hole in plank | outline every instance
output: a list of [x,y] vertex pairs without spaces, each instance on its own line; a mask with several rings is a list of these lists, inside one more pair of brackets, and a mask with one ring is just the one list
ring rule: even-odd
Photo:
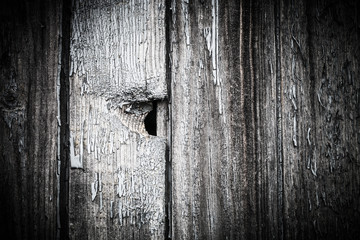
[[145,128],[149,135],[157,136],[157,118],[156,120],[157,112],[157,104],[154,100],[153,104],[153,108],[147,115],[144,120]]

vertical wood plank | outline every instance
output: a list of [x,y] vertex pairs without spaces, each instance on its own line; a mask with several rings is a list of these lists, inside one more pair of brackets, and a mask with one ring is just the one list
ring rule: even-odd
[[219,1],[172,1],[171,55],[172,65],[171,91],[172,109],[172,150],[173,222],[173,239],[222,239],[255,238],[258,233],[251,228],[257,228],[259,207],[256,189],[257,184],[256,139],[256,120],[255,99],[256,89],[254,79],[254,38],[252,26],[253,16],[255,12],[253,4],[236,1],[223,2]]
[[359,87],[357,82],[351,80],[358,75],[358,47],[357,40],[360,32],[352,28],[358,9],[354,1],[326,3],[321,1],[313,2],[303,2],[283,1],[280,6],[281,10],[281,55],[282,111],[284,166],[284,216],[288,216],[284,223],[284,237],[293,239],[314,238],[327,239],[331,238],[342,239],[355,237],[358,233],[357,223],[360,219],[357,211],[359,191],[359,166],[354,159],[359,159],[359,148],[356,123],[356,119],[352,117],[358,113],[355,106],[359,104],[357,94]]
[[162,102],[158,104],[158,132],[162,137],[149,135],[145,129],[144,122],[145,117],[154,107],[152,100],[161,100],[167,97],[167,85],[165,79],[165,6],[163,1],[149,1],[132,0],[128,1],[74,1],[70,55],[71,59],[70,110],[70,156],[72,168],[70,172],[70,236],[75,239],[162,239],[165,235],[165,186],[166,142],[166,112]]
[[3,1],[0,6],[0,111],[0,236],[5,239],[54,239],[56,234],[56,207],[57,195],[56,174],[57,164],[56,160],[57,152],[58,105],[57,80],[60,75],[59,69],[61,42],[61,10],[62,2],[44,1],[34,1],[30,3],[19,1]]

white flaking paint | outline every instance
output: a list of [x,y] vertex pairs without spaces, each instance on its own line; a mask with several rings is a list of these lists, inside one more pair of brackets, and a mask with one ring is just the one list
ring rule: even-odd
[[[88,93],[103,95],[118,103],[128,99],[132,100],[142,98],[146,100],[153,98],[164,98],[167,94],[167,88],[165,78],[165,31],[164,24],[159,25],[154,22],[159,16],[164,16],[165,8],[163,2],[158,0],[151,3],[142,2],[136,3],[132,1],[122,4],[111,3],[108,7],[97,6],[93,4],[88,6],[84,2],[82,8],[76,3],[72,24],[71,63],[71,76],[76,75],[86,79],[86,83],[82,88],[81,94]],[[147,5],[157,6],[157,10],[151,9]],[[140,90],[135,94],[131,94],[136,89]],[[82,11],[86,8],[87,12]]]
[[213,71],[214,85],[219,84],[218,73],[219,68],[218,65],[218,39],[218,0],[212,0],[212,35],[211,33],[212,39],[211,43],[212,55],[211,53],[212,59],[212,65]]
[[91,197],[92,201],[94,201],[98,191],[99,182],[98,177],[98,173],[95,173],[95,178],[94,182],[91,183]]
[[311,128],[308,128],[307,135],[307,139],[309,146],[311,146],[310,135]]
[[[164,198],[165,192],[165,155],[166,143],[165,139],[149,136],[145,129],[143,121],[148,112],[132,105],[136,103],[162,99],[167,96],[167,87],[165,79],[165,5],[163,0],[115,2],[111,0],[105,4],[97,2],[75,2],[72,20],[71,59],[70,130],[71,134],[70,145],[71,158],[75,166],[85,165],[84,171],[71,171],[71,187],[70,197],[73,201],[79,197],[85,206],[71,205],[71,219],[76,219],[75,212],[81,208],[80,214],[93,217],[95,237],[101,234],[99,229],[108,229],[108,236],[117,236],[120,232],[134,231],[144,225],[150,230],[152,240],[163,236],[165,216]],[[71,236],[81,225],[82,218],[71,223]],[[74,186],[85,186],[86,196],[73,192]],[[108,225],[111,218],[118,218],[115,222],[110,231]],[[110,214],[102,209],[110,210]]]
[[79,155],[75,155],[74,138],[72,137],[72,133],[70,133],[70,158],[71,168],[83,168],[83,165],[80,157],[80,153]]

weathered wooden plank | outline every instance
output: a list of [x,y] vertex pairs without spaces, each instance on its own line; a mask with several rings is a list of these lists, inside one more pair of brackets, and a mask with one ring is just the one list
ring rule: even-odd
[[281,189],[282,185],[279,156],[279,152],[277,147],[278,139],[277,127],[278,123],[277,116],[278,97],[277,68],[277,46],[276,34],[277,24],[275,20],[277,12],[275,11],[276,1],[265,1],[254,4],[257,8],[253,15],[255,17],[253,23],[253,33],[258,41],[254,43],[254,53],[255,59],[254,64],[255,72],[256,96],[257,126],[257,157],[258,161],[257,170],[257,197],[260,205],[258,215],[258,239],[280,239],[280,235],[282,230],[282,208],[278,206],[282,196]]
[[[167,95],[167,85],[165,79],[165,29],[164,24],[165,10],[164,1],[132,1],[76,1],[73,9],[70,57],[71,57],[70,112],[70,156],[72,169],[70,175],[70,236],[75,239],[162,239],[165,235],[165,186],[166,142],[165,138],[149,135],[145,129],[144,122],[145,117],[153,108],[152,100],[164,99]],[[166,137],[166,108],[159,101],[158,122],[158,133]]]
[[352,238],[357,235],[359,187],[359,156],[358,125],[359,85],[355,80],[358,75],[358,27],[356,23],[358,7],[354,2],[337,3],[278,1],[244,1],[212,2],[172,1],[171,39],[171,138],[173,210],[173,237],[177,239],[256,239]]
[[[54,239],[57,227],[60,238],[89,239],[163,239],[167,230],[174,239],[354,239],[359,235],[359,179],[359,47],[358,4],[354,1],[192,1],[182,0],[166,1],[73,1],[70,40],[67,23],[69,3],[38,1],[22,4],[18,2],[1,8],[0,83],[0,180],[1,236],[19,239]],[[148,136],[143,123],[145,116],[156,105],[156,125],[149,126],[159,136]],[[165,8],[169,11],[169,35],[165,36]],[[166,73],[171,73],[171,96],[167,96]],[[69,90],[67,86],[68,53],[71,59]],[[67,152],[70,156],[72,170],[67,169]],[[165,137],[171,144],[168,156]],[[165,206],[173,211],[166,214]]]
[[356,212],[359,197],[359,166],[355,159],[359,159],[359,149],[356,119],[350,117],[357,114],[358,99],[357,94],[359,87],[351,78],[358,75],[358,46],[357,42],[358,30],[352,30],[353,20],[356,15],[356,5],[352,2],[329,4],[319,1],[315,3],[291,2],[284,1],[280,3],[281,15],[280,27],[281,35],[281,68],[282,100],[283,149],[284,201],[284,222],[284,237],[292,239],[314,238],[327,239],[331,238],[342,239],[351,238],[357,236],[359,216]]
[[307,177],[304,182],[308,192],[307,196],[309,215],[309,222],[313,223],[311,229],[319,238],[355,239],[359,234],[359,205],[360,185],[359,172],[360,168],[359,161],[360,157],[359,152],[360,145],[359,138],[359,100],[360,80],[359,63],[359,45],[358,41],[360,33],[358,23],[359,4],[355,1],[341,1],[331,4],[325,1],[320,1],[316,3],[308,2],[307,16],[309,23],[309,63],[311,91],[311,107],[314,128],[310,130],[309,137],[311,144],[307,161]]
[[173,238],[178,239],[234,239],[277,238],[282,235],[282,170],[277,138],[281,131],[277,130],[278,120],[282,119],[277,115],[280,92],[277,88],[279,80],[277,71],[275,6],[275,2],[242,2],[236,1],[222,2],[214,1],[206,3],[175,1],[171,7],[173,11],[171,43],[172,69],[171,104],[172,139],[173,199]]
[[19,1],[2,1],[0,5],[0,59],[0,160],[0,234],[2,239],[54,239],[56,235],[56,211],[57,193],[56,170],[58,115],[58,88],[57,81],[60,75],[59,66],[60,61],[61,27],[61,1],[32,1],[31,3]]
[[307,130],[313,129],[313,122],[317,120],[311,117],[312,111],[310,110],[312,105],[309,64],[309,44],[308,22],[305,2],[300,2],[294,3],[282,2],[279,7],[280,20],[279,25],[281,49],[280,48],[281,64],[281,83],[282,87],[281,94],[282,116],[281,123],[283,126],[282,139],[283,159],[284,197],[283,216],[290,216],[287,218],[283,217],[283,237],[293,239],[312,238],[316,237],[311,232],[311,224],[309,216],[308,203],[308,188],[306,180],[312,172],[307,168],[307,160],[311,147],[307,139]]
[[172,77],[171,96],[172,150],[173,202],[173,239],[201,239],[252,238],[257,234],[250,226],[256,228],[257,205],[255,187],[256,182],[255,141],[254,80],[252,67],[251,6],[237,1],[222,2],[174,1],[172,5],[172,24],[171,43]]

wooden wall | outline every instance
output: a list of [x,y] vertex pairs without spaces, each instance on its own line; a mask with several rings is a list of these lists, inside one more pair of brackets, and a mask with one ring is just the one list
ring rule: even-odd
[[[356,239],[360,230],[360,135],[359,4],[355,1],[299,1],[271,0],[256,1],[186,0],[93,0],[89,1],[60,1],[8,2],[1,4],[0,77],[0,192],[1,234],[9,239],[292,239]],[[156,118],[146,127],[143,121],[148,113],[156,110]],[[149,135],[146,129],[150,127],[157,130],[156,136]]]
[[167,97],[167,85],[165,79],[165,5],[163,0],[155,1],[131,0],[133,1],[94,1],[74,2],[71,24],[69,109],[70,119],[70,159],[71,163],[69,197],[69,209],[70,239],[162,239],[165,235],[165,190],[166,138],[149,135],[145,129],[144,120],[147,114],[155,107],[154,100],[162,100]]
[[173,1],[171,7],[172,15],[170,31],[171,85],[171,131],[173,211],[172,216],[173,235],[175,239],[353,239],[359,232],[359,94],[359,45],[358,6],[355,2],[301,1],[214,1]]

